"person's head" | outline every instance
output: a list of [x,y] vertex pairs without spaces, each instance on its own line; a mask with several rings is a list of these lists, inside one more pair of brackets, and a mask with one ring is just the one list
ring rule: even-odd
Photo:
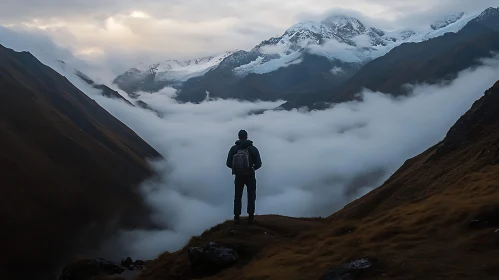
[[247,140],[248,138],[248,133],[244,130],[240,130],[238,134],[238,138],[241,140]]

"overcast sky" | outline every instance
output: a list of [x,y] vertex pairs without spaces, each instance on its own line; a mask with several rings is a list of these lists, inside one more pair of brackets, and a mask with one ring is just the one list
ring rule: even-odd
[[282,34],[289,26],[306,19],[319,19],[332,12],[339,10],[353,10],[364,18],[370,18],[370,23],[386,29],[427,25],[436,18],[461,11],[477,12],[491,6],[498,6],[497,0],[461,1],[453,0],[293,0],[97,0],[3,0],[0,3],[0,25],[16,29],[22,28],[45,34],[61,47],[67,48],[77,57],[90,61],[108,61],[123,67],[129,67],[139,61],[150,59],[190,58],[220,53],[226,50],[249,49],[265,39]]

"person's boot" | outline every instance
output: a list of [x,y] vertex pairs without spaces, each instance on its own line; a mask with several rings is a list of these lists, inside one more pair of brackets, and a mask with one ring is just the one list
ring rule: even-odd
[[250,214],[248,220],[248,224],[253,224],[254,222],[254,215],[252,214]]
[[239,224],[240,223],[240,219],[239,215],[235,215],[234,218],[234,222],[235,224]]

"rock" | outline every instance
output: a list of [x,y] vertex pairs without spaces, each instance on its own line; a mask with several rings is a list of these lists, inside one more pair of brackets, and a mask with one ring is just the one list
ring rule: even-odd
[[204,249],[200,247],[191,247],[193,248],[189,248],[188,253],[189,259],[192,266],[196,266],[203,262],[202,258],[203,258],[204,253]]
[[81,260],[74,263],[68,265],[64,267],[58,280],[83,280],[92,279],[98,276],[109,275],[114,275],[123,273],[125,269],[111,262],[101,258],[96,259],[88,260]]
[[188,251],[189,259],[193,268],[207,270],[215,271],[223,269],[231,266],[236,263],[239,259],[239,255],[235,250],[221,246],[211,241],[207,246],[203,247],[191,247]]
[[352,280],[361,273],[366,270],[370,268],[372,265],[371,261],[365,258],[362,258],[342,265],[339,267],[331,269],[328,273],[321,278],[321,280]]
[[490,227],[490,223],[487,221],[476,219],[474,220],[472,220],[469,224],[469,228],[475,229],[479,229],[486,228]]
[[94,279],[99,276],[106,276],[117,275],[121,274],[126,271],[136,271],[145,269],[146,262],[141,260],[137,260],[134,262],[129,256],[127,258],[121,261],[121,266],[109,261],[102,258],[86,260],[81,260],[65,266],[62,271],[59,280],[87,280]]
[[144,269],[145,263],[145,261],[139,260],[133,261],[133,259],[129,257],[125,258],[127,259],[121,261],[121,266],[127,269],[128,270],[133,271],[140,270]]
[[141,260],[136,260],[134,263],[135,266],[145,266],[146,262]]
[[480,209],[478,214],[472,222],[477,223],[482,225],[482,227],[494,227],[499,226],[499,204],[497,205],[489,205],[485,206]]
[[133,260],[129,257],[125,258],[127,259],[121,261],[121,265],[125,267],[129,267],[133,264]]

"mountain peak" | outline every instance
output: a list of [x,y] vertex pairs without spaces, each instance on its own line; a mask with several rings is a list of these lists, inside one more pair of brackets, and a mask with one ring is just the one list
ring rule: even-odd
[[363,23],[359,20],[357,18],[351,17],[344,15],[332,15],[323,20],[322,23],[323,24],[331,26],[336,26],[339,28],[353,28],[358,30],[360,29],[364,29],[365,31],[365,27]]
[[310,45],[322,45],[328,40],[333,39],[341,43],[345,43],[352,46],[357,46],[353,38],[361,35],[365,35],[369,30],[359,19],[344,15],[332,15],[320,21],[306,21],[298,23],[287,29],[281,37],[275,38],[262,42],[259,47],[267,45],[275,45],[288,46],[292,50],[299,50],[305,48]]
[[493,8],[495,7],[490,7],[482,12],[481,14],[474,19],[474,22],[478,23],[482,25],[492,29],[496,31],[499,31],[499,7]]
[[489,7],[480,14],[479,17],[494,15],[499,15],[499,7]]
[[325,30],[329,30],[334,31],[341,29],[348,29],[357,30],[363,32],[366,28],[363,23],[359,20],[355,18],[344,15],[332,15],[321,21],[304,21],[296,24],[290,27],[284,34],[292,34],[298,32],[308,31],[316,33],[319,33]]

